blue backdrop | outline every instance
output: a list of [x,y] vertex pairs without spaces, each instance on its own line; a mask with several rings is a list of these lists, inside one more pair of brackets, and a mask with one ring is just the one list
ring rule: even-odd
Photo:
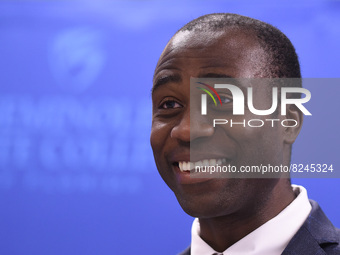
[[[150,93],[153,71],[159,56],[168,40],[182,25],[201,15],[214,12],[233,12],[253,17],[271,23],[286,33],[296,47],[300,59],[303,77],[339,77],[340,1],[274,1],[215,1],[92,1],[1,1],[0,6],[0,201],[0,254],[26,255],[111,254],[175,254],[190,244],[190,231],[192,219],[181,210],[174,196],[157,174],[149,142],[151,119],[151,100]],[[331,92],[312,91],[311,112],[315,114],[307,121],[293,150],[295,162],[324,163],[333,164],[336,171],[339,164],[338,150],[339,136],[336,127],[339,123],[339,88],[333,87]],[[308,190],[310,197],[318,201],[335,225],[340,226],[338,198],[340,179],[294,179],[294,183],[303,184]],[[332,109],[325,113],[325,102]]]

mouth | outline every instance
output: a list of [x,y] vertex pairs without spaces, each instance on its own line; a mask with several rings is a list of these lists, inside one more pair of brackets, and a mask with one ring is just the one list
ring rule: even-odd
[[189,161],[184,161],[174,162],[173,165],[178,167],[182,173],[193,173],[196,168],[206,167],[213,166],[221,165],[226,163],[228,161],[224,158],[220,158],[218,159],[205,159],[193,162]]
[[196,161],[186,161],[182,160],[176,161],[173,164],[177,179],[178,183],[184,185],[191,184],[190,186],[194,184],[195,186],[199,184],[200,185],[204,183],[210,183],[216,178],[208,173],[201,172],[198,168],[202,169],[202,167],[209,167],[221,165],[224,165],[229,161],[225,158],[207,158]]

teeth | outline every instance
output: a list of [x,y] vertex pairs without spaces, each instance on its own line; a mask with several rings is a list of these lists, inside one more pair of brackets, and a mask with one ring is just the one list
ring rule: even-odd
[[179,167],[182,172],[185,171],[190,171],[194,169],[196,168],[194,167],[207,167],[212,166],[221,165],[224,163],[226,163],[226,159],[224,158],[222,159],[206,159],[195,162],[190,162],[180,161],[179,163]]
[[190,162],[183,162],[183,170],[186,171],[191,169],[189,169],[190,165]]
[[183,168],[183,162],[179,162],[179,167],[181,171],[185,170]]
[[209,166],[209,160],[205,159],[204,161],[203,159],[203,166]]
[[216,159],[210,159],[209,161],[209,165],[211,165],[215,166],[216,164]]
[[201,161],[197,161],[195,164],[194,162],[195,166],[195,167],[199,167],[203,166],[203,162]]

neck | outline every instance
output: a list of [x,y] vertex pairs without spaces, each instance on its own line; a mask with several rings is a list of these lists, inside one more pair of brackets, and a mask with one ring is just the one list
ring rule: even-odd
[[219,252],[223,252],[232,245],[253,231],[268,221],[276,216],[295,199],[295,195],[291,187],[287,185],[286,186],[283,191],[283,185],[277,185],[273,191],[273,195],[263,204],[259,203],[255,210],[246,207],[244,211],[239,211],[229,215],[210,218],[199,218],[200,226],[200,234],[201,238],[215,250]]

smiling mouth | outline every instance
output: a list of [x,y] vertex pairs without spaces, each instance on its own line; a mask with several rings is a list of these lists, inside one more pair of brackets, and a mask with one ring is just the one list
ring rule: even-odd
[[186,161],[182,161],[176,162],[173,164],[179,168],[181,172],[185,172],[189,173],[197,167],[207,167],[212,166],[221,165],[227,162],[228,161],[224,158],[219,158],[221,159],[205,159],[194,162]]

